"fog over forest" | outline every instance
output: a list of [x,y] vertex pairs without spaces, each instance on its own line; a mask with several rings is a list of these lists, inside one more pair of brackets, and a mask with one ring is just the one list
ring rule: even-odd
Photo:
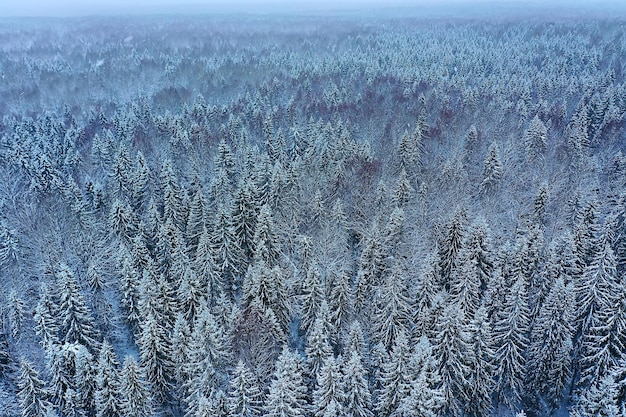
[[317,2],[119,1],[25,1],[0,3],[0,288],[0,417],[459,417],[626,416],[626,12],[623,2],[370,1]]

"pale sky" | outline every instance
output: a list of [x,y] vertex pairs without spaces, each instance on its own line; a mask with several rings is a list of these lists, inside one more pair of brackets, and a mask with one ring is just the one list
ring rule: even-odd
[[[0,17],[25,16],[70,16],[171,13],[251,12],[302,11],[321,11],[369,9],[384,6],[408,6],[425,7],[459,5],[469,5],[473,3],[490,3],[500,6],[515,4],[525,8],[529,0],[229,0],[37,0],[0,0]],[[626,0],[604,0],[601,4],[596,0],[530,0],[537,7],[549,6],[556,7],[562,6],[570,9],[583,5],[597,12],[609,6],[622,5],[626,4]],[[572,6],[575,2],[579,6]]]

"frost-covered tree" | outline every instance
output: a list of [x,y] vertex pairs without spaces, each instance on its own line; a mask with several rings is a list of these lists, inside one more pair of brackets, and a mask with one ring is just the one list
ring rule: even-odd
[[49,417],[52,406],[47,400],[48,394],[44,381],[40,379],[38,373],[29,362],[23,360],[20,364],[20,371],[17,380],[17,386],[18,390],[17,395],[22,417]]
[[511,288],[506,291],[503,305],[496,315],[494,325],[494,340],[497,347],[496,354],[496,390],[499,403],[513,410],[517,409],[524,394],[524,383],[526,376],[526,350],[528,346],[529,312],[527,303],[526,284],[523,276],[519,276]]
[[120,411],[123,416],[148,417],[152,415],[152,403],[149,390],[143,378],[143,373],[137,361],[131,356],[126,356],[120,374]]
[[101,346],[97,366],[97,377],[96,375],[97,387],[95,393],[95,405],[97,417],[116,417],[121,416],[120,407],[120,387],[118,369],[119,364],[112,346],[105,340]]
[[95,352],[100,344],[97,340],[98,335],[95,328],[95,324],[84,299],[79,289],[78,284],[71,270],[67,264],[63,263],[59,266],[59,271],[57,275],[59,284],[59,305],[58,314],[61,319],[60,334],[60,339],[66,343],[80,343],[89,348],[91,352]]
[[527,156],[531,160],[543,156],[547,149],[547,138],[548,132],[547,128],[541,119],[536,115],[532,120],[524,135],[523,140]]
[[499,154],[497,145],[493,142],[489,148],[487,155],[483,163],[482,181],[479,186],[479,188],[482,193],[489,194],[495,191],[503,175],[503,169]]
[[457,304],[451,304],[445,308],[442,315],[436,320],[433,332],[433,352],[440,366],[439,373],[442,380],[441,388],[445,401],[445,411],[455,416],[462,416],[464,405],[471,401],[471,390],[470,367],[475,361],[470,341],[470,335],[463,319],[463,313]]
[[531,387],[537,399],[542,398],[541,402],[537,401],[536,404],[545,403],[548,410],[536,410],[541,414],[550,412],[556,408],[560,402],[572,375],[571,357],[573,345],[573,315],[574,295],[571,287],[565,285],[562,277],[558,277],[555,281],[548,296],[540,309],[539,315],[533,326],[528,351],[528,373]]
[[411,383],[413,377],[410,366],[411,352],[406,334],[402,331],[396,337],[388,360],[382,364],[382,371],[379,378],[380,388],[377,394],[378,402],[376,406],[376,411],[383,416],[394,416],[401,401],[409,395]]
[[343,386],[344,412],[347,417],[373,417],[373,413],[371,410],[372,404],[372,400],[366,373],[361,355],[356,350],[352,350],[349,354],[349,356],[343,367],[343,379],[342,384]]
[[269,389],[264,408],[266,417],[297,417],[306,416],[308,412],[307,388],[304,382],[301,362],[296,352],[291,352],[286,345],[282,351],[276,363],[274,375],[270,384]]
[[324,362],[319,372],[315,388],[312,395],[312,414],[316,417],[323,417],[331,414],[331,410],[334,415],[341,415],[345,412],[343,411],[344,397],[344,390],[342,384],[342,375],[340,369],[340,365],[337,359],[331,354]]
[[255,377],[245,363],[240,360],[235,368],[229,384],[228,399],[228,407],[229,415],[235,417],[261,417],[263,409],[262,391]]

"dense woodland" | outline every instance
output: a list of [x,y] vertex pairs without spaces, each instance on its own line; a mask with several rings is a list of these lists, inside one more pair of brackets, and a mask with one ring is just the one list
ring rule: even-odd
[[262,15],[43,20],[5,20],[0,23],[0,325],[0,415],[11,417],[292,417],[575,416],[626,416],[626,146],[625,19],[436,19],[352,14],[332,17]]

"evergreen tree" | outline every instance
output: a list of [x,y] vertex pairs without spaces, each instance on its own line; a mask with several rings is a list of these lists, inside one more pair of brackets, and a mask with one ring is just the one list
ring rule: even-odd
[[310,265],[306,272],[306,275],[302,283],[301,294],[301,310],[300,314],[301,324],[301,328],[307,333],[317,317],[320,307],[324,297],[324,289],[321,280],[321,274],[319,268],[314,265]]
[[503,175],[503,169],[498,152],[497,144],[492,143],[489,148],[487,155],[483,163],[482,180],[479,187],[481,193],[489,194],[495,191]]
[[148,417],[152,415],[152,411],[151,400],[149,390],[143,379],[141,369],[136,361],[133,357],[127,356],[124,360],[123,366],[120,375],[120,391],[121,395],[120,402],[120,407],[121,415],[125,416],[142,417]]
[[116,417],[121,416],[119,396],[120,392],[119,376],[117,369],[119,365],[112,347],[106,340],[101,345],[98,361],[98,370],[96,379],[97,383],[97,388],[95,394],[96,417]]
[[97,350],[99,344],[97,340],[97,333],[93,319],[90,314],[85,301],[78,287],[78,284],[69,267],[64,263],[59,266],[58,279],[60,288],[59,307],[58,314],[62,321],[60,328],[60,337],[63,342],[68,343],[81,343],[93,352]]
[[401,270],[399,265],[394,265],[393,269],[389,273],[376,295],[374,302],[375,306],[374,314],[372,318],[373,338],[381,343],[385,346],[390,347],[399,333],[407,331],[410,314],[409,302],[405,275],[403,270]]
[[265,416],[270,417],[297,417],[308,415],[307,393],[307,389],[303,379],[301,362],[296,353],[292,352],[285,346],[276,363],[274,375],[270,384],[267,398],[265,404]]
[[278,238],[276,232],[276,227],[273,220],[273,216],[271,208],[267,205],[263,205],[260,210],[257,221],[253,242],[254,250],[253,252],[255,260],[262,260],[270,267],[274,266],[278,260],[280,252]]
[[[538,414],[548,414],[557,408],[572,374],[571,361],[573,330],[572,310],[574,303],[573,293],[570,286],[565,286],[562,277],[558,277],[554,283],[548,296],[542,306],[538,317],[532,329],[528,351],[528,365],[530,386],[535,392],[536,399],[541,398],[547,406],[547,410],[538,409]],[[535,404],[542,404],[539,400]]]
[[334,356],[330,355],[324,362],[319,372],[315,389],[312,398],[313,402],[312,407],[312,414],[316,417],[322,417],[330,415],[343,415],[344,391],[343,393],[342,379],[339,364]]
[[371,408],[371,403],[372,399],[368,384],[366,371],[364,367],[362,358],[358,351],[352,350],[343,368],[343,393],[344,405],[343,409],[346,417],[374,417]]
[[547,148],[547,129],[545,125],[537,115],[532,120],[527,130],[524,135],[523,140],[528,158],[532,160],[544,154]]
[[445,411],[455,416],[462,416],[464,405],[471,401],[471,393],[470,366],[475,360],[470,343],[470,336],[463,321],[463,314],[457,304],[451,304],[444,309],[443,313],[436,322],[433,331],[434,337],[433,352],[440,366],[439,372],[442,380],[442,392],[445,399]]
[[44,381],[40,380],[37,373],[29,362],[23,360],[20,365],[20,372],[17,379],[17,384],[18,390],[17,395],[22,417],[50,417],[51,405],[47,399],[48,394],[45,388]]
[[462,243],[465,236],[465,232],[466,214],[464,210],[459,210],[454,215],[450,223],[446,229],[445,235],[439,246],[439,265],[441,276],[441,281],[447,289],[450,287],[450,279],[452,271],[456,264],[458,256],[462,247]]
[[330,343],[330,337],[329,332],[330,324],[327,315],[323,312],[328,310],[326,309],[319,313],[307,337],[307,343],[305,347],[306,363],[309,374],[313,379],[316,379],[324,363],[331,357],[333,352]]
[[466,402],[465,406],[467,414],[474,417],[490,415],[492,410],[492,398],[494,387],[495,362],[496,360],[495,355],[492,326],[487,315],[487,311],[485,307],[481,305],[476,312],[470,324],[472,355],[473,360],[470,366],[470,388],[469,395],[470,401]]
[[382,372],[379,378],[380,388],[377,394],[378,402],[376,406],[376,411],[382,416],[386,417],[396,415],[398,407],[402,400],[408,396],[410,392],[410,388],[413,377],[410,366],[411,353],[407,336],[404,332],[400,332],[395,339],[390,356],[386,362],[382,364]]
[[157,321],[156,317],[149,311],[147,316],[141,325],[141,330],[139,338],[137,342],[140,353],[140,362],[147,381],[150,385],[152,395],[155,400],[162,403],[168,398],[171,388],[170,384],[172,363],[170,355],[170,348],[166,330],[163,326],[162,322]]
[[240,360],[235,368],[234,373],[229,384],[230,388],[228,392],[228,407],[229,415],[233,417],[260,417],[262,414],[262,392],[255,377],[243,361]]
[[408,395],[402,398],[394,415],[396,417],[423,416],[435,416],[440,415],[441,410],[445,404],[445,397],[440,387],[441,379],[438,372],[439,365],[433,356],[430,344],[426,337],[421,337],[416,345],[410,361],[410,365],[413,375],[409,383],[409,390]]
[[526,350],[528,346],[529,312],[527,303],[526,286],[524,278],[520,275],[511,288],[505,294],[504,303],[496,316],[494,326],[494,340],[497,347],[496,354],[496,387],[499,403],[512,410],[517,409],[524,394],[523,388],[526,375]]
[[57,310],[58,306],[54,303],[49,287],[45,284],[41,286],[39,299],[36,307],[34,316],[35,322],[35,332],[41,339],[42,348],[47,349],[52,344],[58,343],[59,325],[57,318]]

